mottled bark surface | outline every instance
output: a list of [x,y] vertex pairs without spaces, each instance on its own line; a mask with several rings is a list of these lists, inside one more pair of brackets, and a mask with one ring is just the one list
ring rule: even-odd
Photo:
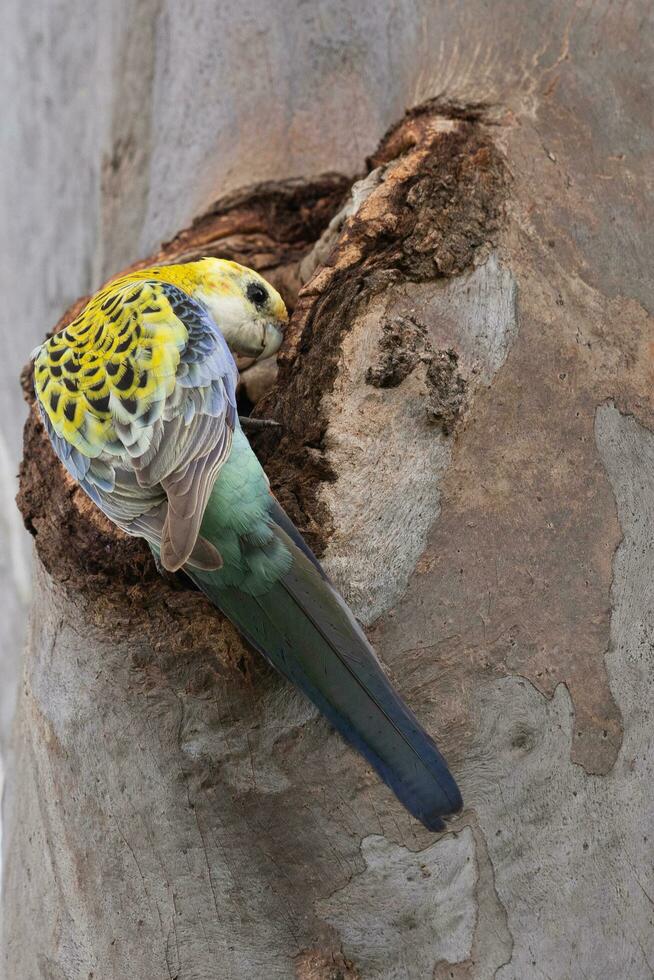
[[[501,68],[515,92],[493,107],[439,101],[410,114],[385,140],[343,211],[346,187],[339,178],[262,190],[224,203],[158,256],[217,252],[247,256],[285,288],[295,308],[276,388],[257,409],[280,418],[283,432],[257,440],[275,487],[361,618],[404,696],[442,744],[463,789],[467,809],[445,835],[430,835],[416,824],[300,696],[269,672],[199,595],[158,582],[140,545],[117,537],[55,468],[35,419],[29,422],[21,504],[41,559],[16,740],[17,768],[8,806],[10,843],[5,880],[5,960],[11,977],[328,978],[647,978],[654,965],[651,736],[654,471],[649,255],[651,230],[640,199],[652,161],[652,136],[641,96],[649,36],[635,5],[562,21],[560,44],[506,54]],[[595,62],[602,37],[633,48],[629,64]],[[452,62],[453,90],[470,96],[472,65]],[[303,202],[297,224],[283,222],[291,200]]]

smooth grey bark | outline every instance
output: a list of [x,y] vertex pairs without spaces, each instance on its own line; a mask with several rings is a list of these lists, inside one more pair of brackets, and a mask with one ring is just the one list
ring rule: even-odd
[[[502,242],[471,271],[438,283],[390,286],[349,325],[334,391],[329,396],[325,455],[338,478],[319,491],[334,524],[325,562],[356,608],[406,697],[440,739],[462,785],[468,809],[449,834],[433,838],[414,824],[299,696],[267,673],[251,686],[218,676],[210,648],[176,659],[126,622],[110,623],[61,591],[39,569],[17,733],[15,778],[10,783],[3,954],[12,978],[264,977],[481,978],[649,978],[654,972],[651,727],[654,486],[654,414],[651,397],[651,202],[645,193],[652,166],[653,138],[646,81],[652,54],[652,18],[646,3],[573,5],[426,5],[414,58],[415,92],[499,103],[493,131],[513,175]],[[425,428],[425,368],[419,366],[396,388],[371,388],[364,377],[378,362],[383,321],[409,312],[425,325],[435,350],[456,349],[469,400],[453,436]],[[168,184],[150,210],[161,221]]]

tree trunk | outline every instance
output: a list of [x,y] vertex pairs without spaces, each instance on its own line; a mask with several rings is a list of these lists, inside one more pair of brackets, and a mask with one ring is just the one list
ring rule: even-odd
[[[342,178],[269,184],[226,198],[147,262],[220,253],[256,266],[281,287],[294,309],[276,386],[255,409],[283,423],[255,440],[276,492],[358,614],[403,695],[441,745],[462,787],[467,808],[442,836],[424,831],[299,695],[269,671],[197,592],[159,580],[143,546],[114,531],[56,466],[34,411],[27,424],[20,504],[40,559],[15,742],[15,769],[8,796],[3,948],[7,978],[301,978],[647,978],[654,968],[651,684],[654,476],[650,293],[644,266],[654,222],[644,220],[640,191],[651,163],[651,132],[640,95],[649,39],[634,5],[570,16],[560,40],[527,57],[504,40],[505,107],[434,100],[409,113],[387,136],[350,194]],[[454,61],[450,89],[469,93],[469,61]],[[600,54],[608,40],[631,51],[628,66]]]

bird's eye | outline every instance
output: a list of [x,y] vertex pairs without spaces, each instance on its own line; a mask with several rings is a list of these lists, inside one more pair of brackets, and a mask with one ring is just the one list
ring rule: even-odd
[[247,287],[246,294],[248,299],[257,307],[263,307],[268,299],[268,294],[266,289],[258,282],[251,282]]

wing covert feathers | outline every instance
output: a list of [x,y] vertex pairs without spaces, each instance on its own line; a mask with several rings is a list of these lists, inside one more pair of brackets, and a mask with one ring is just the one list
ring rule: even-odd
[[173,571],[190,559],[202,568],[218,568],[222,559],[212,544],[197,541],[203,511],[215,477],[229,454],[233,431],[237,423],[235,392],[237,374],[233,359],[206,309],[177,287],[163,281],[127,277],[99,292],[71,324],[35,351],[35,388],[41,414],[56,453],[72,475],[110,519],[131,534],[143,535],[160,552],[163,565]]

